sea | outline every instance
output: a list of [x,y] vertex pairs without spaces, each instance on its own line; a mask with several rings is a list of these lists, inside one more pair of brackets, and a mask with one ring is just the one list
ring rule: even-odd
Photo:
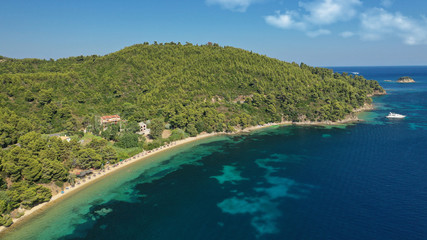
[[[356,72],[368,79],[377,80],[387,91],[388,95],[374,97],[375,110],[360,114],[361,122],[332,126],[274,126],[244,134],[211,137],[163,152],[149,159],[132,164],[54,204],[47,210],[18,225],[0,238],[5,240],[46,239],[200,239],[332,239],[341,240],[396,239],[427,240],[427,66],[406,66],[401,67],[332,67],[337,72]],[[394,82],[401,76],[411,76],[416,83],[402,84]],[[405,119],[386,119],[389,111],[407,115]]]

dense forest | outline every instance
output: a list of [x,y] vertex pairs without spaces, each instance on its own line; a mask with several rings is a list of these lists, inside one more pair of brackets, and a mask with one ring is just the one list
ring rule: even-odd
[[[336,73],[329,69],[313,67],[303,64],[289,63],[233,47],[222,47],[216,44],[198,45],[176,43],[152,44],[145,43],[131,46],[117,52],[102,56],[82,56],[53,60],[0,58],[0,146],[4,148],[0,153],[0,225],[11,225],[11,211],[20,207],[28,208],[50,199],[51,193],[45,184],[54,183],[60,186],[74,177],[69,170],[76,169],[100,168],[104,163],[118,161],[121,149],[149,149],[160,145],[164,142],[196,135],[201,132],[231,132],[237,129],[269,122],[292,121],[335,121],[345,118],[355,109],[371,101],[370,95],[384,91],[376,81],[367,80],[360,76]],[[123,130],[114,125],[104,130],[99,124],[99,116],[117,114],[128,121]],[[137,122],[149,120],[153,142],[147,143],[134,133],[138,130]],[[87,144],[80,144],[85,130],[99,136]],[[77,137],[68,142],[47,134],[62,132]],[[167,139],[162,139],[162,132],[167,127],[173,134]]]

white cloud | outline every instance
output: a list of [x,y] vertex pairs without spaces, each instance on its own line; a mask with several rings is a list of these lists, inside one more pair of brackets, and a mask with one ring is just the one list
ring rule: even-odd
[[355,33],[350,31],[343,31],[345,32],[341,32],[340,35],[341,37],[345,38],[349,38],[355,35]]
[[319,29],[315,31],[309,31],[306,33],[308,36],[313,38],[321,35],[329,35],[331,32],[329,30],[323,29]]
[[214,5],[218,4],[219,5],[225,9],[235,11],[241,12],[245,12],[250,5],[256,2],[259,2],[259,0],[206,0],[206,3],[209,5]]
[[382,0],[381,3],[381,5],[385,7],[389,7],[393,4],[392,0]]
[[306,3],[302,2],[299,3],[301,7],[305,9],[309,13],[306,17],[307,21],[317,25],[321,25],[330,24],[334,23],[338,21],[345,21],[350,19],[354,17],[357,12],[356,8],[362,4],[359,0],[317,0],[315,1]]
[[281,14],[278,11],[276,15],[267,16],[265,17],[265,21],[269,24],[279,28],[286,29],[290,29],[305,30],[306,28],[305,23],[294,20],[299,17],[296,13],[287,11],[285,14]]
[[[316,37],[331,34],[330,30],[324,29],[324,27],[341,22],[352,20],[356,20],[360,21],[360,28],[339,33],[342,38],[349,38],[357,35],[364,40],[378,40],[392,37],[400,39],[407,45],[412,45],[427,44],[427,19],[424,15],[417,19],[411,17],[405,16],[398,12],[394,13],[388,11],[382,8],[372,8],[362,13],[358,11],[362,4],[361,0],[311,0],[313,1],[299,3],[300,9],[297,11],[287,11],[282,15],[279,11],[274,15],[267,16],[264,18],[267,23],[278,28],[289,30],[296,30],[304,32],[308,37]],[[381,0],[382,6],[391,6],[394,0]]]
[[287,12],[281,15],[279,11],[276,15],[268,16],[265,17],[265,21],[269,24],[276,27],[283,29],[292,29],[301,31],[305,32],[308,36],[313,38],[316,37],[323,35],[327,35],[331,33],[329,30],[325,29],[321,29],[315,30],[313,31],[309,29],[306,22],[301,21],[297,21],[296,18],[299,18],[298,14],[294,12]]
[[292,11],[288,11],[284,14],[277,13],[276,15],[265,16],[265,21],[269,24],[276,27],[284,29],[292,29],[305,32],[310,37],[315,37],[323,35],[331,34],[330,30],[323,29],[313,30],[318,28],[318,26],[325,25],[329,25],[341,21],[347,21],[354,17],[357,13],[357,7],[361,4],[360,0],[316,0],[311,2],[300,2],[299,4],[302,9],[303,13]]
[[390,13],[381,8],[375,8],[361,14],[361,37],[365,40],[380,40],[387,36],[396,36],[402,39],[404,43],[410,45],[427,44],[427,26],[425,22],[421,21],[421,22],[405,16],[399,13]]

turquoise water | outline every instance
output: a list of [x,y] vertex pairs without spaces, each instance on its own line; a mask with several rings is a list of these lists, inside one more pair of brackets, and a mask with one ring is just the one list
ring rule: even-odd
[[[427,67],[349,67],[334,69],[338,71],[359,72],[368,78],[378,80],[388,91],[388,95],[375,98],[376,110],[361,115],[365,122],[334,127],[306,126],[290,126],[264,129],[248,134],[214,137],[164,153],[144,162],[139,162],[75,194],[5,235],[2,239],[337,239],[427,239],[427,98]],[[394,80],[405,75],[411,76],[418,82],[414,84],[399,84],[383,80]],[[391,111],[407,115],[405,119],[389,120],[384,117]]]

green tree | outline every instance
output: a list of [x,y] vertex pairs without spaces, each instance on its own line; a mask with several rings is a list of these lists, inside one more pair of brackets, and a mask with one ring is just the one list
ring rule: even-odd
[[[4,172],[10,177],[12,181],[17,181],[24,177],[32,179],[34,178],[37,180],[39,168],[38,163],[32,156],[32,152],[26,149],[18,147],[14,147],[5,154],[2,160],[2,167]],[[35,168],[33,172],[31,168]]]
[[29,102],[35,101],[33,100],[35,99],[33,94],[32,92],[27,90],[27,92],[26,90],[24,94],[25,96],[25,100]]
[[53,93],[54,90],[51,88],[47,89],[44,89],[40,90],[38,100],[39,104],[44,105],[50,103],[52,101]]
[[125,130],[127,131],[125,132],[134,133],[139,132],[140,128],[137,122],[135,121],[129,121],[126,125]]
[[101,160],[102,160],[101,156],[94,151],[96,150],[90,149],[81,149],[78,153],[77,164],[80,168],[84,169],[95,168],[99,168],[101,165],[102,164]]
[[30,150],[33,152],[37,153],[44,149],[46,145],[46,140],[42,138],[40,133],[32,131],[20,137],[18,141],[21,146],[22,147]]
[[119,137],[119,141],[114,145],[118,145],[116,146],[123,148],[129,148],[138,147],[138,135],[134,133],[124,133]]
[[4,213],[5,213],[7,209],[7,205],[8,205],[6,200],[0,199],[0,216]]
[[47,160],[49,159],[43,159],[42,162],[42,178],[44,182],[59,181],[65,181],[67,177],[68,173],[68,172],[64,165],[61,163],[57,161]]
[[169,135],[169,140],[171,141],[175,141],[183,139],[186,137],[185,132],[181,129],[173,129],[170,136]]
[[205,131],[205,126],[204,122],[200,121],[197,121],[195,125],[196,128],[198,133],[200,133],[204,131]]
[[115,149],[113,147],[109,146],[105,146],[105,147],[101,149],[100,153],[105,163],[110,162],[110,163],[114,163],[117,162],[117,153]]
[[13,221],[9,214],[7,214],[3,216],[0,215],[0,226],[3,226],[8,227],[13,224]]
[[189,133],[191,137],[193,137],[197,136],[198,132],[194,124],[188,124],[186,129],[186,133],[187,132]]
[[108,126],[106,130],[102,131],[101,136],[106,139],[108,140],[112,140],[116,141],[118,138],[119,126],[115,124],[111,124],[113,125]]
[[39,180],[41,178],[42,174],[42,167],[38,160],[34,159],[27,159],[26,162],[25,166],[22,171],[22,174],[26,181],[27,180],[33,182],[35,182]]
[[8,189],[7,188],[7,183],[4,178],[3,179],[0,175],[0,191]]
[[152,119],[150,126],[149,125],[150,130],[150,134],[153,138],[154,139],[159,139],[163,136],[162,135],[164,128],[165,123],[164,122],[162,119],[154,119],[153,121]]

